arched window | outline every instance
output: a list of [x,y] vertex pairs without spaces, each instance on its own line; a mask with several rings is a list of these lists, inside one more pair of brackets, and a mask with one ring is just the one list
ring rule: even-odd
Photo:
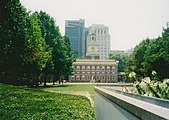
[[80,70],[80,65],[79,67],[78,65],[76,70]]
[[85,70],[85,66],[82,66],[82,70]]
[[96,70],[95,69],[95,66],[92,66],[92,71]]
[[107,71],[110,71],[110,66],[107,66]]
[[76,80],[80,80],[80,76],[78,75],[77,74]]
[[90,66],[87,66],[87,70],[90,70]]
[[71,79],[74,80],[74,76],[71,76]]

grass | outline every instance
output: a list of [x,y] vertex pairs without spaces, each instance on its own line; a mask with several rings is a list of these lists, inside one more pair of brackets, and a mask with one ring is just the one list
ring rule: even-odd
[[66,93],[70,94],[72,93],[76,93],[79,92],[77,93],[81,92],[82,94],[86,92],[89,92],[92,98],[94,99],[94,88],[95,84],[65,84],[57,86],[54,87],[42,88],[43,90],[48,91],[54,91],[62,93]]
[[[10,85],[0,84],[0,119],[5,120],[10,120],[27,119],[25,120],[34,119],[38,119],[44,120],[48,119],[55,120],[73,120],[77,119],[82,120],[90,120],[95,119],[94,111],[92,107],[90,105],[89,101],[86,97],[80,96],[69,95],[52,93],[39,89],[33,89],[21,87],[12,86]],[[63,87],[56,87],[56,88],[61,90],[64,88],[68,90],[72,89],[65,86],[66,87],[61,86]],[[76,90],[81,89],[86,89],[85,86],[81,87],[77,86]],[[49,89],[51,88],[46,88]]]
[[60,85],[55,87],[43,88],[45,90],[49,90],[64,91],[83,91],[87,92],[85,91],[92,93],[94,92],[94,88],[95,84],[62,84],[64,85]]
[[67,84],[67,83],[62,85],[49,87],[45,88],[42,88],[43,90],[48,91],[55,91],[61,93],[66,93],[70,94],[74,93],[78,92],[76,93],[83,92],[81,93],[89,92],[91,96],[91,97],[94,101],[94,86],[98,85],[111,86],[128,86],[131,84],[117,84],[119,83],[115,84],[117,83],[113,84],[103,84],[105,83],[99,84],[94,83],[88,84],[83,83],[85,84]]

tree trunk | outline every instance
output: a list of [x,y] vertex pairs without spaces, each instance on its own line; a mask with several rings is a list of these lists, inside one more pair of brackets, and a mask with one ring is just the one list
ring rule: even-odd
[[46,86],[47,75],[45,75],[44,78],[44,86]]
[[51,81],[51,76],[49,74],[49,84]]
[[36,78],[37,76],[35,83],[35,87],[39,87],[38,81],[39,83],[39,77],[38,79],[39,76],[37,74]]

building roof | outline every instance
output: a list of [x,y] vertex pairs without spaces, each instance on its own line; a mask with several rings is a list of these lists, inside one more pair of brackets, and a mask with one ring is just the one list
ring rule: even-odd
[[91,35],[96,36],[96,34],[95,33],[91,33],[90,35],[89,33],[89,37]]
[[89,27],[102,27],[100,28],[104,27],[108,27],[102,24],[93,24]]
[[95,60],[81,59],[83,60],[79,59],[77,61],[72,64],[75,65],[118,65],[118,63],[114,60]]

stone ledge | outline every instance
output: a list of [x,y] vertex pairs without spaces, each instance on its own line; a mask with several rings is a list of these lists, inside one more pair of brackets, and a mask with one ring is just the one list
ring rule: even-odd
[[143,101],[130,97],[114,92],[111,90],[106,89],[100,86],[101,87],[97,86],[95,87],[95,91],[107,98],[114,103],[123,108],[135,116],[141,119],[146,120],[168,120],[169,118],[169,109],[159,106]]
[[122,88],[121,86],[121,90],[120,90],[113,89],[117,87],[106,87],[104,88],[109,89],[117,93],[125,95],[129,97],[135,98],[142,101],[148,102],[152,104],[158,105],[159,106],[164,107],[169,109],[169,100],[162,99],[153,97],[146,96],[137,94],[134,94],[126,92],[121,91],[122,89]]

